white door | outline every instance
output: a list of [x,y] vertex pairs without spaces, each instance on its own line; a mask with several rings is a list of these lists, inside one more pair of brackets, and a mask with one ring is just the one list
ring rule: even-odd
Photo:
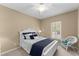
[[61,21],[56,21],[58,22],[53,22],[51,25],[51,31],[52,35],[51,33],[52,38],[59,39],[61,39]]

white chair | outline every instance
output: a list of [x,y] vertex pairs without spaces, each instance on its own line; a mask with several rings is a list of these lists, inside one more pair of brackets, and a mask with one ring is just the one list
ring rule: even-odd
[[68,47],[74,48],[71,46],[76,43],[78,40],[75,36],[69,36],[62,41],[63,45],[66,49],[67,51]]

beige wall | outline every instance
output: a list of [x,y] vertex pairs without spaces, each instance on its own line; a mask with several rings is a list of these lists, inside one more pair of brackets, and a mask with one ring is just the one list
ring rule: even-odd
[[0,45],[1,43],[0,47],[1,45],[0,50],[2,52],[4,52],[10,49],[15,48],[19,46],[19,31],[20,31],[28,27],[32,27],[38,30],[41,29],[38,27],[40,27],[39,23],[40,25],[40,21],[35,18],[28,16],[13,10],[2,6],[0,4]]
[[62,36],[65,37],[71,35],[77,35],[77,26],[78,14],[77,13],[79,12],[75,11],[71,11],[73,12],[70,12],[59,15],[51,17],[48,18],[41,21],[41,25],[42,27],[41,28],[43,37],[44,36],[49,36],[50,38],[51,34],[51,23],[54,22],[58,21],[62,21]]
[[78,37],[79,35],[79,8],[78,10]]

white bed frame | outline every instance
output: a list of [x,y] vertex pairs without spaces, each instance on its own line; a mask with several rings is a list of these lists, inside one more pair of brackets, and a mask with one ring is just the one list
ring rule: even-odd
[[[55,40],[52,42],[43,49],[42,56],[53,56],[55,52],[57,49],[58,45],[58,41]],[[22,33],[27,31],[25,30],[23,31],[21,31],[20,34],[20,47],[22,47],[25,51],[29,53],[27,50],[27,48],[25,46],[27,45],[24,45],[22,37]],[[30,31],[33,32],[35,31]]]

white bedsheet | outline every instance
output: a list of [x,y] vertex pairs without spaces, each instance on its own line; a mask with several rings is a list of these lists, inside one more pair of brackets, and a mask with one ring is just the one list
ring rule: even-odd
[[22,44],[25,50],[27,50],[28,53],[30,53],[32,45],[37,42],[43,40],[47,38],[45,38],[40,36],[38,37],[37,37],[33,40],[29,39],[25,40],[24,39]]

